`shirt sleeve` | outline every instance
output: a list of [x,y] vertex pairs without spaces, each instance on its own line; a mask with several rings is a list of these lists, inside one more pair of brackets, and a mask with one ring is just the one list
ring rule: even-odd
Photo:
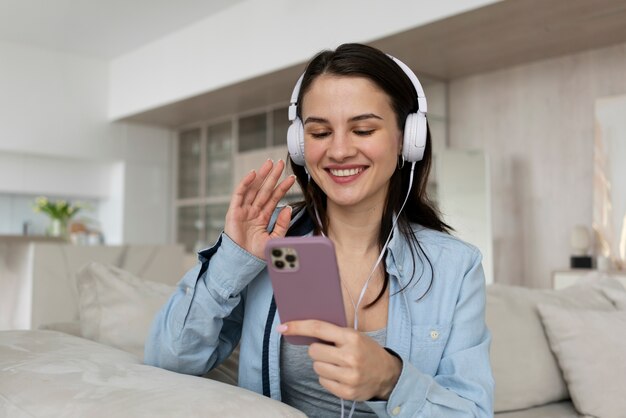
[[144,360],[145,364],[151,365],[186,374],[202,375],[218,365],[229,356],[236,346],[240,338],[243,318],[245,288],[266,266],[265,262],[244,250],[223,233],[215,246],[200,253],[201,263],[187,272],[179,283],[175,292],[156,315],[146,342]]
[[367,404],[380,417],[445,417],[449,418],[462,417],[493,417],[493,395],[494,383],[490,367],[489,348],[491,337],[485,322],[485,309],[486,299],[484,274],[481,263],[481,255],[477,250],[470,266],[464,275],[456,305],[450,334],[435,376],[423,373],[405,358],[401,358],[403,364],[401,373],[397,383],[390,396],[388,401],[372,401]]

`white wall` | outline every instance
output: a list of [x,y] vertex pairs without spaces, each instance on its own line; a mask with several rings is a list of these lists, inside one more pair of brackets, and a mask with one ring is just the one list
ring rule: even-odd
[[25,194],[32,195],[49,194],[57,196],[100,198],[106,197],[110,189],[110,178],[111,164],[105,161],[91,160],[25,153],[14,153],[0,152],[0,191],[4,193]]
[[171,195],[170,131],[158,128],[108,122],[106,114],[109,82],[108,63],[74,55],[0,41],[0,197],[0,213],[11,213],[11,221],[0,230],[0,234],[21,231],[22,221],[32,216],[30,208],[20,203],[37,195],[42,195],[97,199],[103,206],[97,205],[98,216],[105,227],[105,234],[109,243],[166,243],[170,241],[168,218]]
[[367,42],[482,6],[498,2],[494,0],[403,0],[390,3],[377,0],[325,0],[302,2],[287,0],[249,0],[237,4],[221,12],[112,61],[109,117],[114,120],[297,64],[307,61],[315,52],[346,42]]
[[106,122],[108,82],[108,67],[107,62],[0,41],[0,129],[0,151],[19,153],[31,153],[67,157],[107,159],[105,158],[119,158],[122,144],[118,126]]
[[170,220],[172,219],[173,201],[172,189],[173,185],[173,160],[171,156],[171,144],[173,140],[173,133],[163,129],[145,126],[125,124],[125,156],[123,231],[123,243],[146,244],[167,243],[172,242],[173,238],[170,233]]
[[580,224],[592,227],[594,106],[596,98],[626,93],[626,44],[619,45],[455,80],[449,84],[449,142],[452,148],[484,149],[489,156],[491,164],[493,228],[494,238],[494,276],[496,282],[521,284],[538,287],[550,287],[552,271],[569,267],[569,239],[572,226]]

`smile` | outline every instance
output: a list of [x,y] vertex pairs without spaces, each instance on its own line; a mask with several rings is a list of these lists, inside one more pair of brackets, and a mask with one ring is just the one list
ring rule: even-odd
[[358,174],[365,170],[364,169],[363,167],[359,167],[361,168],[343,169],[329,169],[329,171],[333,176],[340,177],[344,177],[353,176]]

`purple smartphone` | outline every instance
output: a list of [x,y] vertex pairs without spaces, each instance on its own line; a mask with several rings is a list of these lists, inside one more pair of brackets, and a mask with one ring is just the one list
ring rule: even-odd
[[[281,322],[308,319],[316,319],[332,323],[342,327],[346,327],[346,321],[341,286],[333,243],[327,238],[320,235],[310,237],[288,237],[269,240],[266,246],[265,253],[270,277],[274,291],[275,299]],[[315,338],[300,336],[284,336],[290,344],[304,345],[321,340]]]

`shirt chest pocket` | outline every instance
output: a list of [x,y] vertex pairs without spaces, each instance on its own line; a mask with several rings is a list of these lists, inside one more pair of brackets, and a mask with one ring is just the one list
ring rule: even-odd
[[449,324],[421,324],[412,326],[412,338],[410,360],[419,370],[432,376],[434,376],[437,370],[445,347],[448,340],[451,327]]

